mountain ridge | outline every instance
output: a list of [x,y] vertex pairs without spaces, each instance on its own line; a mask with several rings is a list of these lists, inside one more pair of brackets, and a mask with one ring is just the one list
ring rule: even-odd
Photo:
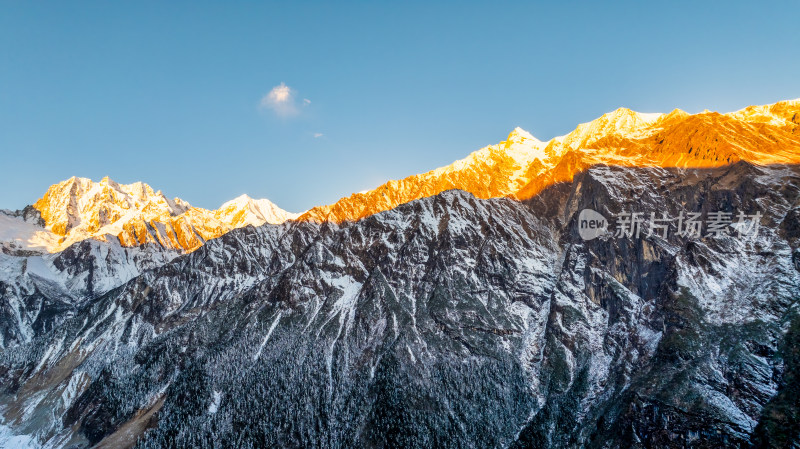
[[548,186],[572,180],[576,173],[598,164],[690,168],[716,167],[743,160],[757,164],[800,163],[800,99],[782,101],[769,105],[751,106],[725,114],[706,111],[694,115],[678,109],[668,113],[641,113],[625,108],[619,108],[578,126],[570,133],[543,142],[517,126],[504,141],[484,147],[448,165],[398,180],[390,180],[375,189],[351,194],[329,205],[317,206],[299,214],[288,213],[267,200],[254,200],[245,194],[212,211],[195,207],[178,198],[170,199],[145,183],[119,184],[106,177],[97,183],[85,178],[74,177],[52,186],[32,207],[41,214],[45,229],[37,229],[37,219],[20,219],[21,213],[0,215],[0,241],[25,250],[36,249],[57,252],[87,238],[103,240],[114,237],[124,246],[129,247],[153,243],[167,249],[189,252],[235,228],[249,225],[278,224],[291,219],[316,222],[357,220],[411,201],[454,189],[467,191],[479,198],[509,197],[522,200],[532,197]]
[[482,199],[507,196],[522,200],[532,197],[546,187],[561,182],[570,182],[576,173],[596,164],[690,168],[718,167],[742,160],[762,165],[771,164],[800,163],[800,98],[759,106],[750,106],[730,113],[704,112],[692,114],[676,109],[669,113],[639,113],[626,108],[619,108],[592,121],[578,125],[572,132],[543,142],[517,127],[506,140],[483,148],[449,165],[398,180],[389,181],[371,191],[353,194],[330,205],[315,207],[300,216],[299,220],[322,221],[351,221],[450,189],[462,189]]

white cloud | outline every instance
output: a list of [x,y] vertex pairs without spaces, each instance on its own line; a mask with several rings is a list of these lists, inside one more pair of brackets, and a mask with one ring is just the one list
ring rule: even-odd
[[[270,109],[279,116],[284,117],[294,116],[300,113],[300,107],[296,98],[296,91],[282,82],[281,84],[272,88],[269,93],[262,98],[259,105],[260,109]],[[307,99],[302,99],[302,106],[310,105],[311,101]]]
[[322,133],[314,133],[313,137],[315,138],[319,138],[324,136],[324,134]]

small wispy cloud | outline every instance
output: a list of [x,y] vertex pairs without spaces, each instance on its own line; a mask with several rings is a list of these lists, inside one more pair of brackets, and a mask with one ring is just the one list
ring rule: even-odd
[[304,98],[300,104],[296,98],[296,91],[282,82],[281,84],[274,87],[261,100],[259,105],[260,109],[267,109],[271,110],[277,115],[281,117],[291,117],[299,114],[302,107],[309,105],[311,101]]
[[320,138],[324,136],[324,134],[322,133],[314,133],[313,136],[315,138]]

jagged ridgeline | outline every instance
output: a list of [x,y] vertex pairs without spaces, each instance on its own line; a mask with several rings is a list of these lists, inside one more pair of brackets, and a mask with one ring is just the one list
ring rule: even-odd
[[[792,101],[730,113],[644,115],[621,109],[546,143],[516,129],[506,142],[481,149],[462,161],[300,214],[267,220],[267,204],[232,208],[227,231],[187,248],[154,237],[171,234],[152,209],[173,218],[185,215],[190,205],[129,186],[68,180],[83,189],[46,215],[40,207],[3,215],[0,381],[0,447],[421,447],[790,447],[800,442],[798,366],[800,267],[800,102]],[[669,217],[730,213],[732,225],[718,235],[671,232],[605,233],[588,240],[580,235],[578,217],[586,208],[609,220],[630,215]],[[150,238],[135,244],[126,241],[124,224],[142,221]],[[738,212],[759,218],[753,234],[745,235],[735,222]],[[110,197],[119,208],[93,214]],[[41,244],[52,233],[56,247]]]

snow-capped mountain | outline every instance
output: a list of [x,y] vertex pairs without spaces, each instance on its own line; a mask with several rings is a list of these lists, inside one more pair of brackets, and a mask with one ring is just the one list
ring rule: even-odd
[[[151,234],[142,246],[126,246],[140,237],[138,230],[103,239],[98,232],[124,217],[122,204],[150,204],[159,220],[141,220],[155,228],[193,209],[176,200],[138,200],[141,188],[113,188],[109,200],[65,200],[65,213],[30,208],[6,215],[18,227],[6,232],[82,232],[90,236],[57,253],[43,255],[18,248],[0,253],[0,332],[0,445],[12,440],[38,447],[443,447],[791,447],[800,443],[797,347],[800,341],[800,101],[791,101],[724,114],[640,114],[622,108],[545,143],[516,128],[506,141],[482,149],[449,166],[384,185],[307,212],[297,218],[242,196],[211,215],[233,229],[192,248],[161,243],[170,232]],[[717,234],[657,233],[649,224],[635,234],[606,232],[589,241],[581,237],[579,217],[586,208],[607,219],[636,215],[651,217],[747,213],[757,217],[756,234],[744,239],[732,221]]]
[[161,266],[178,256],[194,250],[210,240],[239,227],[280,223],[298,217],[281,209],[266,199],[255,200],[244,195],[213,211],[195,207],[178,198],[171,199],[141,182],[126,185],[117,183],[107,177],[98,182],[74,177],[50,187],[42,198],[20,211],[0,211],[0,285],[4,289],[0,309],[0,348],[32,340],[37,331],[53,328],[94,298],[111,290],[140,275],[143,271]]
[[298,218],[299,214],[286,212],[267,199],[254,199],[245,194],[225,203],[218,209],[214,213],[214,218],[226,224],[232,228],[237,228],[249,225],[256,226],[262,225],[266,223],[273,224],[279,224],[289,220]]
[[[266,199],[254,200],[244,195],[223,205],[215,211],[194,207],[179,198],[169,199],[162,193],[141,182],[126,185],[114,182],[107,177],[96,183],[89,179],[74,177],[50,187],[42,198],[33,204],[26,219],[21,213],[0,213],[0,236],[5,247],[27,250],[43,250],[51,253],[61,251],[73,244],[88,239],[119,242],[122,246],[130,247],[153,243],[166,249],[187,252],[194,250],[206,241],[220,236],[232,229],[248,225],[276,224],[298,216],[281,209]],[[35,216],[37,211],[41,219]]]
[[314,208],[301,215],[300,220],[335,221],[356,220],[412,200],[434,195],[450,189],[465,190],[479,198],[510,197],[526,200],[549,186],[562,182],[570,182],[575,174],[597,164],[691,168],[701,168],[722,166],[742,160],[761,165],[772,164],[800,163],[800,99],[780,102],[766,106],[753,106],[727,114],[707,111],[694,115],[678,110],[665,114],[645,114],[621,108],[579,126],[571,133],[542,142],[518,127],[503,142],[483,148],[452,164],[426,173],[388,182],[374,190],[354,194],[331,205]]

